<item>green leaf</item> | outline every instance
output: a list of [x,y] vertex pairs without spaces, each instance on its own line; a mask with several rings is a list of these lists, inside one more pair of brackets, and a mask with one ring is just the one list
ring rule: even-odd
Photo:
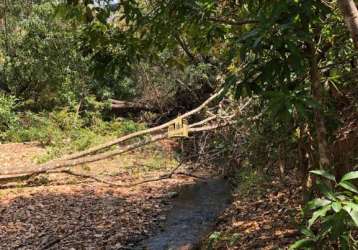
[[346,201],[347,199],[351,199],[345,195],[341,194],[340,194],[336,196],[338,200],[342,201]]
[[358,190],[356,186],[353,184],[347,181],[341,181],[338,185],[344,188],[345,188],[345,189],[358,194]]
[[336,182],[336,180],[334,176],[330,174],[326,171],[322,170],[313,170],[311,171],[310,172],[310,173],[314,173],[313,174],[321,176],[332,181]]
[[331,209],[331,205],[328,205],[314,212],[310,220],[308,221],[309,223],[308,227],[310,228],[319,217],[324,217],[329,210]]
[[324,183],[319,180],[317,180],[317,186],[320,191],[324,194],[324,196],[333,201],[336,201],[337,200],[335,195],[328,185],[325,184],[327,183]]
[[350,172],[346,174],[342,177],[341,182],[344,181],[353,179],[357,179],[358,177],[358,171],[354,171]]
[[341,235],[340,237],[341,249],[344,250],[348,250],[350,249],[349,244],[350,246],[349,236],[347,235]]
[[315,238],[315,234],[308,228],[303,228],[301,231],[301,233],[307,237],[311,238]]
[[332,201],[325,199],[317,198],[313,200],[312,200],[307,203],[307,208],[311,210],[316,209],[316,208],[325,206],[331,203],[332,203]]
[[333,202],[332,204],[332,208],[337,214],[342,208],[342,206],[340,202]]
[[292,244],[289,248],[289,250],[300,249],[305,248],[303,247],[308,247],[313,246],[314,240],[307,238],[299,240]]
[[320,229],[318,233],[320,239],[324,239],[325,237],[329,235],[335,238],[340,234],[340,230],[344,230],[342,228],[343,224],[344,226],[343,222],[342,224],[343,220],[340,215],[342,214],[340,213],[334,213],[336,214],[326,216],[321,220],[320,225]]
[[346,206],[350,207],[352,210],[358,211],[358,204],[356,204],[352,202],[347,202]]
[[352,206],[351,208],[348,204],[347,206],[344,206],[343,209],[349,214],[353,221],[356,227],[358,227],[358,211],[356,209],[352,209]]

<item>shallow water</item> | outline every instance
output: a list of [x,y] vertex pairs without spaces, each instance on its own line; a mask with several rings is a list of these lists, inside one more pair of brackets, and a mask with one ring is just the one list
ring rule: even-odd
[[167,215],[167,219],[161,231],[145,240],[141,244],[137,249],[157,250],[180,249],[192,249],[198,246],[203,236],[210,232],[214,225],[217,218],[220,214],[228,206],[231,197],[229,184],[224,179],[214,179],[206,182],[199,182],[193,185],[185,186],[173,202],[173,207]]

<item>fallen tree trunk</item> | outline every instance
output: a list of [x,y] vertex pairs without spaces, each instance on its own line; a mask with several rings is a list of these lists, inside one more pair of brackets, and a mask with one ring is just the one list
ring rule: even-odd
[[[37,169],[33,171],[10,172],[0,173],[0,183],[6,183],[14,181],[24,180],[37,175],[50,172],[54,170],[93,162],[109,158],[135,149],[154,142],[164,139],[168,136],[166,132],[158,134],[142,139],[137,142],[123,146],[122,147],[111,151],[100,153],[98,154],[99,151],[107,149],[113,146],[131,139],[143,136],[149,134],[153,134],[158,133],[162,130],[167,128],[175,122],[173,120],[153,128],[140,131],[124,136],[112,141],[92,148],[84,151],[80,152],[55,160],[37,166]],[[215,115],[213,116],[193,124],[189,126],[189,133],[199,132],[212,130],[233,124],[233,121],[227,121],[223,123],[219,124],[197,127],[198,126],[206,123],[218,117]],[[185,118],[200,111],[216,98],[223,93],[223,89],[209,98],[198,107],[178,117],[184,119]],[[246,103],[243,107],[247,107]],[[91,154],[98,153],[95,155]]]
[[140,102],[135,102],[125,101],[110,99],[111,105],[111,109],[121,113],[131,112],[150,111],[155,112],[159,111],[154,107],[150,105]]
[[[110,151],[99,154],[76,159],[62,160],[61,161],[57,160],[47,163],[39,165],[38,169],[28,172],[25,171],[8,174],[4,174],[0,175],[0,183],[7,183],[13,181],[18,181],[25,180],[29,178],[40,174],[47,173],[54,170],[66,167],[71,167],[79,165],[84,164],[90,163],[102,160],[122,154],[133,150],[151,143],[165,139],[168,136],[166,132],[162,134],[156,135],[138,142]],[[200,132],[212,130],[226,126],[227,126],[233,123],[228,123],[224,124],[219,124],[189,129],[190,133],[196,132]]]
[[[119,149],[108,152],[102,153],[97,155],[91,156],[90,155],[97,153],[102,150],[105,150],[113,146],[124,142],[134,138],[143,136],[147,134],[157,133],[166,128],[174,123],[174,120],[173,120],[153,128],[147,129],[130,134],[109,142],[89,149],[84,151],[72,154],[50,162],[39,165],[36,171],[29,172],[27,171],[6,172],[0,173],[0,182],[31,177],[33,175],[44,173],[50,170],[92,162],[100,160],[135,149],[136,148],[158,140],[163,139],[168,136],[165,134],[155,136],[149,139],[145,139],[139,142],[125,146],[124,146]],[[200,111],[217,97],[224,92],[222,88],[219,92],[212,96],[204,102],[198,107],[178,117],[183,118],[187,117]],[[192,129],[192,132],[196,132],[196,131],[201,128]]]
[[[72,154],[64,157],[62,160],[66,160],[79,158],[88,155],[98,152],[98,151],[106,149],[112,146],[126,141],[133,138],[141,136],[147,134],[159,131],[165,129],[174,123],[174,119],[170,121],[165,123],[161,125],[155,127],[140,131],[124,136],[112,141],[91,148],[87,150]],[[182,119],[183,119],[188,117],[200,111],[223,93],[224,89],[221,89],[220,91],[213,95],[199,106],[196,108],[180,116],[178,117]]]
[[[54,161],[47,163],[42,164],[38,166],[41,170],[42,169],[46,170],[51,163],[52,166],[55,162],[59,164],[66,161],[73,160],[86,156],[90,155],[109,148],[115,145],[122,143],[131,139],[145,135],[150,133],[159,132],[159,131],[167,128],[175,122],[172,119],[171,121],[155,127],[149,129],[143,130],[123,136],[112,141],[99,145],[83,151],[68,155]],[[188,112],[178,117],[183,119],[201,111],[205,107],[217,97],[223,93],[223,89],[212,96],[195,109]],[[0,173],[0,177],[2,176],[9,175],[7,176],[14,175],[14,176],[25,172],[9,172],[8,171]],[[76,164],[81,164],[80,162]],[[197,124],[192,124],[195,125]]]
[[94,162],[115,156],[124,153],[153,142],[161,140],[166,138],[166,134],[160,134],[162,135],[155,136],[151,138],[131,144],[115,150],[96,155],[84,157],[79,159],[75,159],[55,161],[51,161],[51,162],[39,165],[39,167],[37,170],[29,172],[19,172],[10,174],[0,175],[0,183],[6,182],[26,179],[39,174],[45,173],[51,170],[60,169],[58,168],[68,167]]

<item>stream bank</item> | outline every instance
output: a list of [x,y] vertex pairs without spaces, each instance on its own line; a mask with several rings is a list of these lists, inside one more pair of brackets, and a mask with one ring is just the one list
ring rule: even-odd
[[202,249],[206,249],[219,250],[223,249],[232,250],[250,250],[254,249],[267,250],[288,249],[290,245],[298,239],[299,235],[299,226],[302,221],[301,215],[302,207],[302,188],[298,173],[293,171],[284,177],[275,172],[267,174],[260,173],[252,174],[249,179],[250,171],[245,171],[240,174],[246,178],[240,178],[234,182],[237,192],[233,192],[233,200],[231,204],[220,217],[217,224],[210,237],[205,240],[202,245]]

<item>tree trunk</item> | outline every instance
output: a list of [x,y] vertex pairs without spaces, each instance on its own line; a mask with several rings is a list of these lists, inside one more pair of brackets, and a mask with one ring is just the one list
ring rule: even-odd
[[285,146],[283,143],[279,145],[278,150],[278,165],[281,177],[283,178],[285,175],[285,168],[286,164],[285,162],[285,158],[284,156],[286,151],[285,150]]
[[[321,77],[318,65],[318,60],[316,51],[315,46],[311,43],[312,44],[307,44],[308,48],[308,54],[310,69],[310,75],[312,96],[319,105],[319,107],[315,109],[314,114],[314,124],[316,132],[316,141],[318,149],[318,162],[319,168],[329,171],[331,166],[330,162],[329,157],[328,145],[326,136],[327,136],[326,128],[323,116],[322,117],[323,97],[323,87],[321,83]],[[304,201],[306,202],[312,199],[314,190],[315,182],[315,177],[307,173],[307,177],[304,190],[303,197]]]
[[140,102],[134,102],[118,100],[110,99],[111,103],[111,109],[116,113],[120,115],[126,116],[127,115],[130,113],[138,113],[142,111],[146,111],[157,112],[159,111],[158,108],[151,106],[151,105]]
[[312,94],[314,99],[320,106],[319,108],[315,109],[314,116],[314,122],[316,130],[316,138],[318,147],[319,155],[319,164],[321,169],[330,170],[331,165],[330,164],[328,148],[327,138],[327,133],[325,124],[323,116],[322,117],[321,107],[323,107],[323,93],[324,89],[321,83],[321,77],[318,66],[318,61],[316,52],[314,47],[311,43],[309,46],[310,54],[309,58],[310,62],[310,74]]
[[358,49],[358,11],[355,3],[354,0],[338,0],[338,6],[342,12],[346,24],[352,36],[353,42],[355,47]]

